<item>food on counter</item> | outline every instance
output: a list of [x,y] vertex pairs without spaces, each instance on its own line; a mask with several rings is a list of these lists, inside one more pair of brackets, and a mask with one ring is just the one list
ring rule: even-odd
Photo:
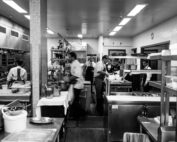
[[15,88],[14,88],[10,90],[13,92],[11,93],[15,93],[19,92],[19,89]]
[[112,81],[115,80],[119,82],[121,82],[123,78],[121,77],[117,74],[115,75],[110,75],[108,76],[108,80]]
[[8,107],[5,111],[6,115],[13,116],[19,115],[23,112],[21,111],[24,110],[24,106],[15,106],[11,107]]
[[160,95],[158,93],[154,93],[142,92],[132,92],[132,96],[143,96],[154,97],[158,97]]

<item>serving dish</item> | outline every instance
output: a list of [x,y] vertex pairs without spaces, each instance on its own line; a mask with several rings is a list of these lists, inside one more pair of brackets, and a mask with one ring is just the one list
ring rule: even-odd
[[36,117],[32,117],[31,119],[30,117],[30,123],[37,124],[49,124],[53,123],[53,119],[49,117],[39,117],[41,118]]

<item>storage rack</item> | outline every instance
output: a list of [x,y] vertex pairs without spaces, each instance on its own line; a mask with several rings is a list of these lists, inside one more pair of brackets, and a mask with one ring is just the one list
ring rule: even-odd
[[87,49],[85,50],[73,50],[73,53],[74,51],[77,55],[77,58],[79,62],[84,64],[86,62],[87,54]]
[[[65,57],[65,51],[63,49],[51,49],[51,60],[61,60],[61,59],[58,59],[54,57],[54,54],[57,53],[57,54],[61,54],[62,56]],[[62,59],[64,59],[62,58]]]
[[[160,60],[162,61],[162,65],[161,70],[162,70],[161,87],[161,111],[160,115],[161,113],[160,120],[160,127],[164,127],[162,126],[168,127],[169,117],[169,111],[170,101],[169,100],[170,94],[177,95],[177,89],[171,88],[173,87],[166,86],[166,80],[167,76],[169,78],[177,78],[176,76],[171,76],[171,61],[177,61],[177,55],[163,56],[160,55],[156,56],[151,56],[150,59],[153,60]],[[177,137],[176,135],[175,141],[177,142]],[[177,111],[176,109],[176,113],[177,115]],[[176,123],[176,127],[177,128],[177,124]],[[177,133],[177,129],[176,130]]]

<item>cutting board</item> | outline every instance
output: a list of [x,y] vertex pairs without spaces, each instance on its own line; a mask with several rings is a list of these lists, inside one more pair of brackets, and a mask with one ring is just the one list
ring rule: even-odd
[[56,130],[57,129],[27,129],[25,130],[20,132],[14,133],[9,134],[9,135],[2,140],[0,141],[3,142],[47,142],[52,141],[53,138],[55,134]]

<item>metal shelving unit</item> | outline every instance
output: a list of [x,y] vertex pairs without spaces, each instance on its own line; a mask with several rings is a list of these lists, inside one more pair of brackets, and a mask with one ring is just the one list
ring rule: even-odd
[[[169,127],[171,126],[168,126],[169,120],[169,115],[170,103],[169,99],[170,101],[170,94],[172,94],[176,96],[177,96],[177,89],[167,86],[166,85],[166,78],[177,78],[176,76],[171,76],[171,61],[176,60],[177,62],[177,55],[166,56],[162,56],[158,55],[159,56],[153,56],[149,58],[152,59],[161,60],[162,62],[161,73],[162,71],[161,88],[161,110],[160,123],[160,127]],[[176,135],[175,141],[177,142],[177,137]],[[177,115],[177,111],[176,109],[176,113]],[[176,131],[177,133],[177,129],[176,128]],[[177,128],[177,124],[176,127]]]

